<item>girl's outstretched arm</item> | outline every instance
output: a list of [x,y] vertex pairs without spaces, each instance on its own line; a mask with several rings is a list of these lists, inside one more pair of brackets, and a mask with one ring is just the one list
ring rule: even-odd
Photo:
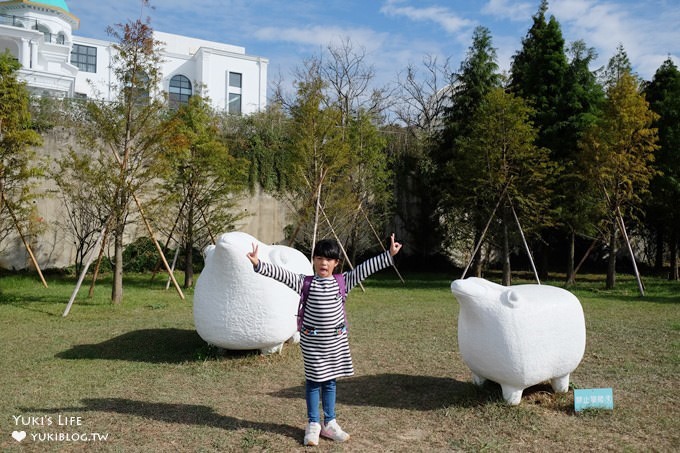
[[393,256],[399,252],[402,246],[400,242],[395,242],[395,236],[393,232],[390,241],[391,241],[389,250],[365,261],[354,269],[345,273],[347,292],[370,275],[378,271],[393,265]]
[[296,274],[282,267],[266,262],[260,261],[258,257],[258,245],[255,243],[252,244],[252,252],[247,253],[247,256],[253,266],[254,271],[260,274],[274,279],[286,285],[298,293],[301,291],[303,281],[305,276],[301,274]]

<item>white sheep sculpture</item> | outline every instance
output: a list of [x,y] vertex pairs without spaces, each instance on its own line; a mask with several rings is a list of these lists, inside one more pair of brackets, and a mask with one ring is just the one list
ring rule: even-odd
[[501,385],[504,400],[512,406],[520,403],[524,389],[549,380],[555,392],[568,392],[570,374],[576,369],[583,357],[586,341],[585,321],[582,306],[576,297],[567,290],[549,285],[528,284],[505,287],[481,278],[472,277],[453,281],[450,288],[459,303],[458,336],[459,349],[463,361],[471,370],[473,383],[480,385],[488,379]]
[[300,296],[285,285],[256,273],[246,255],[252,248],[253,243],[259,245],[259,257],[262,261],[274,263],[297,273],[312,275],[312,267],[309,259],[296,249],[281,245],[268,245],[243,232],[229,232],[221,235],[215,245],[208,246],[205,251],[205,266],[196,283],[193,310],[195,326],[200,337],[208,343],[229,350],[259,350],[265,354],[279,351],[287,340],[297,341],[299,337],[297,330],[296,313]]

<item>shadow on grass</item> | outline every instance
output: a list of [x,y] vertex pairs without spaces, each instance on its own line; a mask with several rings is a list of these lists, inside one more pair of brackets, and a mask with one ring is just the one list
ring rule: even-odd
[[606,300],[610,300],[614,302],[641,303],[677,304],[680,304],[680,294],[676,295],[651,295],[647,294],[644,296],[637,294],[628,295],[614,294],[607,294],[602,291],[591,296]]
[[422,290],[440,289],[448,291],[451,283],[456,277],[443,274],[427,274],[421,273],[403,274],[404,282],[402,282],[397,274],[392,270],[386,269],[377,274],[366,279],[363,283],[367,288],[401,289]]
[[[211,355],[207,344],[198,334],[195,330],[168,328],[166,329],[145,329],[128,332],[100,343],[77,345],[65,351],[56,354],[56,358],[67,359],[94,359],[119,360],[154,363],[180,363],[191,361],[203,360]],[[247,352],[238,351],[243,355]]]
[[90,398],[81,400],[83,407],[73,407],[46,409],[42,408],[24,408],[20,410],[32,413],[78,413],[87,411],[116,413],[126,415],[131,415],[147,419],[151,419],[167,423],[172,423],[213,427],[228,430],[251,429],[274,433],[290,437],[299,440],[303,435],[300,428],[288,425],[262,422],[254,422],[216,413],[213,408],[203,405],[156,403],[118,398]]
[[[469,383],[447,378],[418,375],[394,374],[380,374],[343,379],[339,380],[337,386],[337,401],[343,404],[359,406],[367,406],[400,409],[430,411],[452,406],[465,407],[471,407],[483,405],[500,399],[500,388],[496,386],[486,386],[479,387]],[[304,398],[305,391],[304,386],[297,386],[277,391],[269,395],[284,398]]]

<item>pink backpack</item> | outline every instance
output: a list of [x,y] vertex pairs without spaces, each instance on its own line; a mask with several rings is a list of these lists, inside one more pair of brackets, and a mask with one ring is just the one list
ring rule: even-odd
[[[311,283],[314,276],[306,276],[304,279],[297,314],[297,327],[298,331],[302,331],[305,309]],[[345,306],[346,296],[346,282],[343,274],[333,274],[334,279],[335,278],[339,288],[339,293],[342,298],[342,304],[345,323],[345,328],[347,325],[347,318]]]

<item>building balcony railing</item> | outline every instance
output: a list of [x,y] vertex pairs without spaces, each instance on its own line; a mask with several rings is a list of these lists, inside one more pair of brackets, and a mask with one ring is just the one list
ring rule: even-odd
[[35,19],[30,19],[23,17],[11,15],[0,14],[0,25],[5,25],[12,26],[20,28],[33,29],[38,29],[38,21]]
[[46,43],[61,44],[65,44],[65,37],[62,33],[54,34],[46,31],[46,27],[40,25],[39,21],[35,19],[31,19],[19,16],[0,14],[0,25],[5,25],[14,27],[34,30],[41,31],[44,36],[44,40]]

